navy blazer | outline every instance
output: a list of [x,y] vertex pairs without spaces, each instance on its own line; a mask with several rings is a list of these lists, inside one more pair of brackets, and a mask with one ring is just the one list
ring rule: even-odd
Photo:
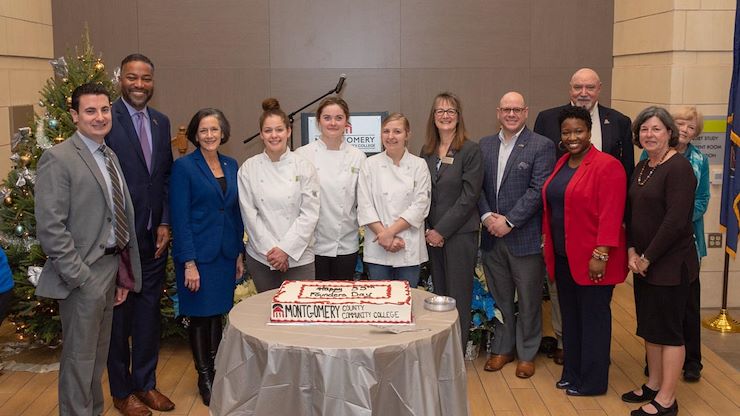
[[[106,137],[106,143],[117,155],[133,201],[135,216],[135,232],[141,243],[146,234],[150,214],[152,222],[151,232],[156,242],[156,228],[161,224],[169,224],[169,210],[168,199],[169,181],[173,159],[170,142],[170,122],[168,117],[152,108],[147,106],[152,137],[152,173],[148,171],[135,127],[122,98],[118,98],[112,105],[112,129]],[[146,249],[144,244],[139,244],[140,251]],[[153,257],[153,252],[146,257]]]
[[[478,205],[480,215],[490,212],[502,214],[514,225],[514,229],[502,238],[514,256],[541,254],[541,231],[542,209],[541,190],[544,183],[551,173],[555,162],[554,143],[545,137],[535,133],[525,127],[517,141],[506,164],[500,190],[496,189],[497,170],[500,141],[497,134],[482,138],[479,143],[483,158],[484,179],[482,192]],[[491,249],[496,238],[484,228],[481,233],[481,249]]]
[[238,166],[236,160],[220,154],[218,155],[227,185],[226,193],[222,192],[221,187],[208,166],[199,148],[189,155],[179,158],[173,165],[170,189],[171,222],[173,234],[173,245],[172,254],[175,261],[181,263],[191,260],[198,262],[211,262],[220,255],[234,260],[243,250],[243,237],[244,229],[239,206],[237,180]]
[[[628,182],[634,169],[634,149],[632,141],[631,122],[630,118],[617,111],[599,104],[598,108],[601,125],[602,139],[602,151],[611,155],[621,162],[625,170]],[[566,152],[558,147],[561,135],[558,120],[561,110],[571,105],[570,103],[565,105],[548,109],[539,113],[535,122],[533,130],[537,133],[549,138],[555,143],[558,160]]]

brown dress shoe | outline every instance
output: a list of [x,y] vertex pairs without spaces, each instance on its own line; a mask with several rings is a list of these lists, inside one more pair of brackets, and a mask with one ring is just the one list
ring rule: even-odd
[[515,375],[519,378],[524,378],[522,379],[530,378],[535,372],[535,366],[534,362],[526,361],[518,361]]
[[152,409],[159,411],[169,411],[175,409],[175,404],[167,397],[156,389],[152,389],[144,392],[136,392],[135,394],[137,398],[147,406]]
[[503,355],[495,354],[490,357],[487,361],[484,367],[484,370],[489,372],[498,371],[502,368],[508,363],[513,361],[514,357],[511,355]]
[[147,406],[143,403],[135,396],[135,395],[131,394],[125,398],[121,399],[114,397],[113,398],[114,407],[120,411],[124,416],[151,416],[152,413]]
[[563,349],[557,348],[559,349],[556,349],[552,357],[555,364],[559,365],[563,365],[564,363],[564,353]]

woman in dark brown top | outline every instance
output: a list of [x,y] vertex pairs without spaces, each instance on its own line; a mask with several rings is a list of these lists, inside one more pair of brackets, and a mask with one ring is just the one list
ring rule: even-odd
[[698,261],[695,251],[692,223],[692,214],[696,180],[689,162],[678,154],[674,148],[678,142],[678,130],[669,113],[661,107],[648,107],[639,114],[633,124],[633,141],[637,146],[646,150],[648,158],[637,165],[633,173],[628,193],[628,205],[626,216],[628,235],[628,267],[633,273],[638,335],[644,339],[650,375],[647,382],[637,389],[623,395],[622,400],[629,402],[650,402],[630,413],[634,416],[651,415],[675,415],[678,411],[675,393],[685,354],[682,323],[688,297],[689,283],[698,277]]

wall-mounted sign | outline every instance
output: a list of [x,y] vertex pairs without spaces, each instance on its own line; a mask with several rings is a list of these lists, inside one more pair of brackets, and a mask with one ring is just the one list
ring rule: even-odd
[[713,164],[723,165],[726,135],[727,121],[727,116],[705,116],[703,130],[701,135],[694,139],[691,143],[695,146],[708,157],[710,165]]
[[[345,141],[369,155],[381,152],[381,123],[384,117],[388,116],[388,112],[361,112],[359,113],[351,113],[349,121],[345,130]],[[319,139],[321,133],[317,125],[315,113],[301,113],[301,143],[304,145]]]

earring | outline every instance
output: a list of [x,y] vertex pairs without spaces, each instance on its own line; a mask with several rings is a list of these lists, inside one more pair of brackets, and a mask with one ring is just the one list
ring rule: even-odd
[[562,151],[566,151],[567,149],[564,144],[562,140],[560,140],[558,144],[558,148]]

